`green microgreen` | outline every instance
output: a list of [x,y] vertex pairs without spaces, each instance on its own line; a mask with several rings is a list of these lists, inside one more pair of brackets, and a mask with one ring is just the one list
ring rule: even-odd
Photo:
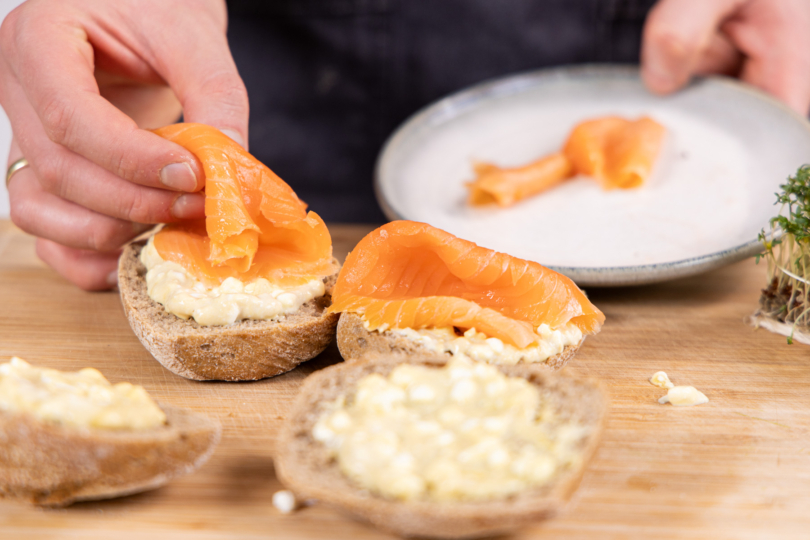
[[[807,296],[810,291],[810,203],[810,165],[804,165],[781,186],[783,192],[776,194],[776,204],[781,204],[779,215],[769,220],[770,231],[760,231],[759,238],[765,250],[757,259],[763,258],[767,260],[771,286],[763,292],[762,308],[768,315],[783,321],[806,329],[810,328],[810,302],[807,302]],[[788,342],[792,342],[792,335]]]

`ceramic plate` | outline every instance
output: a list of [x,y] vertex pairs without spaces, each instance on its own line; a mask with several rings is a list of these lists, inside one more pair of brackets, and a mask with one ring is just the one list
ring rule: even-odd
[[[609,286],[649,283],[695,274],[759,253],[757,235],[777,211],[774,194],[785,179],[810,158],[810,123],[777,100],[734,80],[717,77],[701,79],[679,93],[664,98],[645,91],[636,67],[586,66],[532,72],[483,83],[440,100],[411,117],[388,140],[377,163],[376,186],[378,200],[389,218],[423,221],[483,246],[542,263],[586,286]],[[473,179],[472,160],[489,161],[505,167],[525,164],[561,148],[571,128],[580,121],[603,115],[650,116],[668,128],[666,140],[649,182],[639,189],[604,191],[591,179],[578,178],[507,209],[469,207],[464,182]]]

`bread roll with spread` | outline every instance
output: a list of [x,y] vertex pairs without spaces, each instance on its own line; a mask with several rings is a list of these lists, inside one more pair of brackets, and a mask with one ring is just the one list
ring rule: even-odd
[[331,236],[320,216],[307,209],[288,185],[219,130],[198,124],[179,124],[157,129],[156,133],[191,150],[201,161],[205,174],[205,220],[168,225],[146,241],[126,247],[119,264],[119,287],[126,314],[136,335],[153,356],[172,372],[187,378],[201,380],[255,380],[280,374],[319,354],[333,339],[338,316],[325,311],[330,303],[330,291],[340,265],[332,256]]
[[426,224],[408,221],[395,221],[377,229],[365,237],[348,256],[334,288],[329,312],[341,312],[337,333],[338,346],[345,360],[357,360],[367,353],[464,354],[478,361],[506,364],[528,364],[560,368],[577,352],[586,335],[598,333],[605,317],[570,279],[538,264],[484,248]]
[[209,458],[220,438],[221,428],[217,423],[204,416],[179,408],[157,405],[142,387],[125,383],[111,384],[96,369],[88,368],[72,373],[32,366],[19,358],[0,366],[0,496],[24,500],[40,505],[62,506],[83,500],[110,498],[157,488],[175,477],[192,472]]
[[282,429],[275,463],[278,476],[301,499],[315,499],[350,513],[397,535],[449,538],[460,538],[499,534],[557,514],[578,485],[586,464],[594,453],[606,417],[607,397],[596,383],[525,366],[491,366],[459,356],[453,358],[389,356],[332,366],[307,377]]

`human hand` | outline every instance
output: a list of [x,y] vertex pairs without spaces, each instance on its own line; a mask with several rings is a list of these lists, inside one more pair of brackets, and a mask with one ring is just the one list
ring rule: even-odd
[[203,196],[195,192],[203,187],[204,175],[198,159],[185,149],[146,130],[177,121],[182,110],[186,121],[204,123],[220,128],[238,142],[247,141],[248,104],[246,91],[231,57],[226,38],[226,9],[223,0],[29,0],[10,13],[0,28],[0,101],[10,120],[14,137],[9,156],[9,164],[24,155],[31,165],[15,173],[8,185],[12,219],[18,227],[38,237],[37,255],[69,280],[88,291],[114,287],[120,246],[156,223],[203,217]]
[[810,107],[810,3],[806,0],[659,0],[648,16],[645,26],[642,44],[641,69],[643,80],[652,91],[659,93],[669,93],[685,85],[694,74],[720,73],[735,76],[776,96],[803,115],[807,115]]

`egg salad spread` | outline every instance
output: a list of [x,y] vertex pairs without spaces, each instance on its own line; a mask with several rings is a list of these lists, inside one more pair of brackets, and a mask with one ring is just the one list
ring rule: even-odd
[[0,410],[12,413],[25,413],[41,421],[75,427],[87,427],[117,430],[136,430],[153,428],[166,424],[166,415],[142,387],[125,382],[112,385],[97,369],[87,368],[74,372],[65,372],[53,369],[36,367],[15,356],[11,361],[0,365]]
[[441,368],[401,364],[387,376],[372,374],[361,379],[353,391],[328,404],[312,429],[311,436],[326,447],[344,474],[361,486],[384,497],[401,500],[472,501],[505,498],[552,482],[562,469],[581,463],[583,440],[590,430],[559,414],[550,399],[524,378],[507,376],[495,367],[458,355]]

